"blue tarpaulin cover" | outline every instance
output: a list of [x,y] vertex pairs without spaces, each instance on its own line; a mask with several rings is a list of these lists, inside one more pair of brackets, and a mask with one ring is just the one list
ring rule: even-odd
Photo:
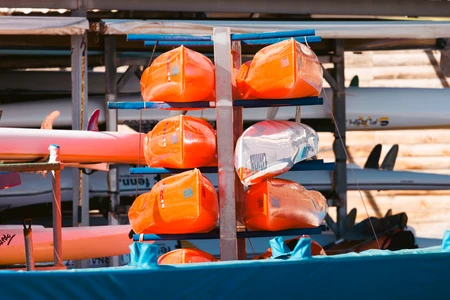
[[447,287],[450,281],[450,230],[444,234],[442,246],[419,249],[393,251],[385,250],[370,250],[359,253],[351,253],[332,256],[311,256],[307,249],[310,245],[310,239],[303,239],[297,248],[290,252],[281,245],[281,239],[273,239],[271,243],[272,249],[277,250],[277,257],[265,260],[203,263],[180,265],[156,265],[155,247],[136,242],[131,245],[132,257],[129,266],[115,268],[28,272],[24,271],[0,271],[0,299],[129,299],[147,299],[151,298],[164,299],[347,299],[406,299],[449,298]]

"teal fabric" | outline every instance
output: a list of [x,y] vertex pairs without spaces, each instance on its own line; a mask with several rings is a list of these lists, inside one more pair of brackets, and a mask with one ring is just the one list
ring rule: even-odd
[[[153,248],[138,243],[132,246],[134,253],[142,256],[133,260],[136,265],[148,266],[75,270],[30,272],[0,271],[0,299],[168,299],[334,299],[430,299],[449,299],[448,287],[450,264],[450,235],[447,231],[441,247],[395,251],[375,250],[332,256],[314,256],[308,259],[287,259],[277,259],[205,263],[181,265],[162,265],[154,268]],[[307,239],[298,249],[307,249]]]
[[442,246],[442,250],[448,252],[450,252],[450,230],[446,230],[443,237]]
[[312,242],[311,238],[301,237],[297,243],[293,251],[291,251],[285,243],[282,237],[275,237],[269,241],[271,247],[272,253],[272,259],[306,259],[311,258],[311,246]]
[[129,266],[146,268],[153,267],[157,265],[158,254],[159,246],[154,244],[134,242],[129,246],[130,250],[130,261]]

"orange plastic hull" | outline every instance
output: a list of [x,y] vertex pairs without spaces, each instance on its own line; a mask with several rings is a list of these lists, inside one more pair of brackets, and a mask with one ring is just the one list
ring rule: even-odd
[[159,265],[172,264],[178,264],[197,263],[210,262],[219,261],[215,257],[206,252],[200,250],[194,249],[178,249],[169,252],[159,257],[158,262]]
[[213,99],[215,86],[215,77],[214,66],[210,60],[202,54],[182,46],[164,53],[155,59],[152,63],[143,73],[140,81],[142,94],[144,101],[181,102],[206,101]]
[[147,165],[151,167],[180,168],[193,168],[206,166],[212,163],[216,160],[216,136],[215,131],[209,123],[201,119],[189,116],[180,115],[160,121],[146,136],[144,140],[144,153]]
[[[62,260],[78,260],[108,256],[115,256],[129,253],[129,246],[133,241],[127,236],[131,229],[129,225],[111,225],[107,226],[73,227],[66,227],[62,228]],[[26,262],[24,242],[23,229],[9,229],[0,227],[0,240],[9,237],[6,242],[0,242],[0,265],[11,264],[21,264]],[[32,235],[34,255],[35,262],[53,262],[53,229],[36,227],[32,229]]]
[[257,52],[252,61],[244,64],[240,67],[236,80],[238,89],[243,99],[266,98],[272,99],[295,98],[314,96],[318,96],[322,88],[322,78],[323,72],[319,60],[312,50],[293,39],[289,39],[266,47]]
[[140,195],[134,202],[129,211],[129,218],[132,229],[137,233],[176,234],[210,232],[215,226],[218,219],[218,199],[216,191],[211,182],[205,177],[201,173],[198,168],[165,178],[154,185],[150,192]]
[[262,230],[273,231],[300,228],[310,228],[320,226],[324,219],[328,208],[326,200],[323,195],[316,191],[309,191],[299,184],[288,180],[273,178],[249,187],[244,198],[244,204],[243,221],[245,226],[251,230]]

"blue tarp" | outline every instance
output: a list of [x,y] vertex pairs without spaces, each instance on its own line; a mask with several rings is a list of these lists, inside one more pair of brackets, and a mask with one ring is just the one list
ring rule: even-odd
[[[151,298],[164,299],[312,299],[404,299],[449,298],[446,287],[450,281],[450,234],[448,230],[444,236],[442,247],[395,251],[381,250],[368,250],[359,254],[353,253],[331,256],[311,257],[303,252],[303,246],[294,251],[289,259],[273,259],[253,261],[220,262],[183,265],[156,265],[151,246],[142,247],[139,243],[132,244],[132,250],[137,254],[131,262],[134,266],[114,268],[55,271],[26,272],[4,271],[0,272],[0,299],[20,299],[24,298],[39,299],[64,299],[68,298],[89,299],[147,299]],[[306,240],[302,245],[309,245]],[[147,266],[140,266],[143,261]]]

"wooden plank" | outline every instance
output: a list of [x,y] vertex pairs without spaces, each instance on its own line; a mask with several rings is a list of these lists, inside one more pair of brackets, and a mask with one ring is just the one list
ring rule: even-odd
[[438,79],[436,73],[436,68],[429,64],[418,66],[391,66],[373,67],[369,69],[365,66],[348,68],[346,70],[346,78],[350,79],[357,74],[360,80],[366,81],[372,79],[376,81],[388,79],[392,80],[405,79]]
[[[404,87],[419,88],[423,87],[430,88],[440,88],[444,87],[440,79],[436,78],[432,78],[428,79],[398,79],[394,80],[390,79],[380,79],[368,81],[360,80],[360,87],[397,87],[395,88]],[[348,87],[351,77],[346,84]]]
[[[431,63],[427,53],[420,50],[413,53],[405,53],[402,51],[393,51],[387,54],[376,53],[372,57],[373,62],[373,66],[379,67],[386,66],[411,66],[438,65],[435,62]],[[433,51],[432,54],[438,63],[440,57],[439,51]]]
[[396,191],[391,190],[387,191],[371,191],[372,196],[411,196],[416,197],[421,196],[425,196],[446,195],[446,196],[450,195],[450,191],[448,190],[439,190],[429,191],[425,190],[421,191],[407,191],[409,190],[401,191]]

